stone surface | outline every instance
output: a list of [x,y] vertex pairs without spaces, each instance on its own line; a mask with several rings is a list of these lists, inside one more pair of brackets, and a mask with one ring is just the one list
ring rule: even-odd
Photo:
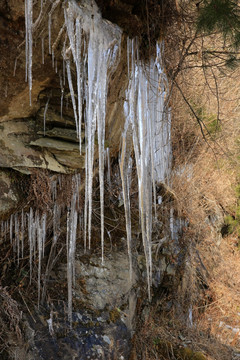
[[[31,173],[30,168],[42,168],[61,173],[65,173],[72,169],[84,168],[84,145],[82,148],[82,155],[79,154],[79,145],[75,142],[66,141],[67,139],[76,140],[75,134],[75,130],[71,129],[67,129],[56,128],[49,130],[48,134],[58,137],[58,139],[47,137],[41,138],[34,140],[37,137],[36,124],[33,119],[20,119],[3,122],[0,124],[0,142],[1,146],[0,161],[0,167],[12,168],[24,173]],[[65,140],[59,140],[62,136]]]
[[[133,328],[133,324],[138,290],[137,289],[140,277],[140,271],[137,261],[133,267],[132,282],[130,280],[128,255],[124,252],[120,251],[114,251],[109,254],[105,255],[103,265],[100,255],[93,255],[89,256],[77,253],[77,258],[75,262],[75,267],[76,285],[74,291],[74,298],[79,301],[87,307],[92,309],[95,311],[112,311],[118,308],[116,318],[120,318],[130,330]],[[66,266],[62,264],[53,277],[63,281],[66,275]],[[124,308],[124,311],[119,310]]]
[[79,146],[76,144],[71,142],[67,142],[50,138],[46,137],[42,137],[44,138],[40,138],[35,141],[31,141],[30,144],[30,145],[39,147],[43,148],[47,148],[52,150],[56,150],[70,152],[79,152]]
[[[44,135],[51,138],[58,138],[66,141],[75,142],[79,143],[79,138],[78,140],[77,135],[76,130],[72,129],[62,128],[58,128],[54,127],[53,129],[45,131],[45,135],[43,131],[39,131],[38,134],[40,135]],[[82,135],[82,139],[84,137],[83,133]]]
[[119,252],[110,254],[104,258],[104,264],[101,263],[101,258],[98,256],[91,257],[89,262],[76,261],[76,278],[78,279],[85,278],[85,295],[81,288],[80,288],[75,291],[75,295],[84,301],[88,301],[88,303],[96,309],[102,310],[108,306],[112,307],[116,306],[121,307],[125,295],[128,296],[134,283],[136,282],[137,276],[135,272],[133,274],[133,283],[131,284],[129,276],[129,265],[128,256],[123,253]]
[[27,119],[11,120],[13,121],[2,122],[0,128],[0,142],[1,146],[0,159],[0,167],[12,168],[16,169],[41,168],[48,169],[53,171],[62,173],[66,173],[65,168],[58,162],[56,160],[52,154],[46,151],[38,151],[33,148],[29,147],[29,143],[34,136],[35,131],[34,127],[35,127],[33,120]]
[[[29,341],[26,335],[29,347],[25,354],[25,358],[20,359],[37,360],[58,360],[87,359],[94,360],[117,359],[125,360],[129,359],[130,351],[130,335],[128,330],[124,324],[119,320],[112,322],[107,314],[101,317],[86,311],[73,312],[73,326],[71,330],[64,314],[63,309],[57,308],[54,312],[46,311],[39,315],[39,312],[34,314],[35,323],[28,316],[26,329],[29,335]],[[50,334],[47,323],[52,317],[52,329]],[[41,321],[40,316],[45,319],[45,327]]]
[[75,143],[58,140],[52,138],[44,137],[45,138],[40,138],[35,141],[30,142],[30,146],[35,146],[46,149],[52,154],[53,154],[57,161],[63,165],[67,166],[67,167],[76,169],[83,168],[85,163],[84,150],[84,146],[82,149],[82,155],[80,155],[79,149],[79,145]]
[[66,126],[71,128],[74,129],[76,128],[74,118],[71,117],[72,110],[70,108],[69,113],[71,114],[64,114],[61,118],[61,114],[57,111],[61,109],[59,108],[58,107],[60,99],[61,94],[56,94],[56,97],[55,104],[51,106],[51,102],[49,102],[47,111],[45,111],[46,104],[48,100],[48,97],[44,94],[42,94],[40,98],[40,103],[45,106],[41,106],[36,115],[36,120],[40,125],[43,130],[44,122],[44,112],[45,114],[45,120],[46,126],[53,124],[53,126]]
[[[55,303],[54,307],[45,305],[41,306],[41,310],[35,310],[31,315],[25,313],[25,337],[29,345],[25,355],[28,360],[47,360],[52,359],[56,360],[89,359],[93,360],[116,359],[128,360],[131,349],[131,339],[135,325],[137,299],[139,295],[141,285],[140,274],[137,263],[134,264],[132,284],[129,278],[129,266],[127,253],[122,251],[114,251],[105,256],[103,266],[99,254],[85,255],[78,251],[76,262],[76,279],[73,296],[73,324],[71,329],[67,320],[66,308],[60,304]],[[56,284],[66,284],[66,265],[61,264],[51,272],[50,281]]]

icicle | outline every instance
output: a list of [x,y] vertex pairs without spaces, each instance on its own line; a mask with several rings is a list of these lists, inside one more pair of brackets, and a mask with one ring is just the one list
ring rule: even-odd
[[82,213],[79,213],[79,219],[78,224],[79,222],[79,229],[78,236],[80,239],[82,231],[83,227],[82,229],[83,220],[83,216]]
[[[86,254],[87,246],[87,229],[88,211],[88,189],[87,184],[85,179],[85,194],[84,211],[84,251]],[[87,177],[88,171],[88,162],[85,161],[85,178]],[[88,155],[87,154],[88,150],[86,148],[86,159]]]
[[71,326],[72,324],[72,288],[75,283],[75,252],[76,244],[77,224],[78,214],[76,206],[77,204],[78,190],[79,192],[78,184],[75,177],[75,180],[73,176],[72,182],[73,192],[71,203],[71,206],[67,214],[67,236],[66,240],[67,244],[67,265],[68,299],[68,318]]
[[42,225],[42,258],[44,258],[45,247],[46,235],[46,226],[47,216],[45,212],[42,216],[41,225],[42,223],[41,227]]
[[62,119],[63,105],[64,91],[64,89],[61,89],[61,117]]
[[29,249],[29,253],[30,271],[30,283],[31,285],[32,273],[32,265],[33,247],[33,238],[32,234],[33,222],[33,211],[31,207],[29,212],[28,219],[28,235]]
[[18,216],[16,212],[15,217],[15,251],[17,254],[17,262],[19,266],[20,249],[20,244],[19,229],[19,225]]
[[[129,156],[126,152],[126,140],[127,130],[130,122],[132,129],[132,136],[138,179],[139,206],[142,234],[142,239],[145,253],[149,299],[151,296],[150,289],[152,281],[152,212],[153,200],[156,213],[156,193],[155,184],[156,180],[164,182],[168,177],[170,165],[171,151],[171,147],[169,139],[170,130],[169,121],[166,121],[166,114],[164,102],[164,95],[162,80],[166,84],[160,64],[161,60],[161,55],[157,47],[157,61],[150,60],[148,68],[144,69],[142,64],[139,60],[137,45],[135,41],[128,40],[127,45],[127,54],[128,70],[130,79],[126,97],[125,111],[126,121],[125,129],[123,134],[122,155],[121,154],[120,168],[123,186],[123,192],[126,217],[126,227],[128,232],[130,222],[128,212],[130,211],[128,208],[130,200],[129,197],[130,179],[127,173],[127,163]],[[129,172],[130,174],[131,164],[129,164]],[[131,56],[131,65],[130,62],[130,54]]]
[[60,174],[58,177],[58,182],[60,190],[62,189],[62,178]]
[[78,129],[79,143],[80,155],[81,153],[81,133],[82,113],[82,83],[81,64],[81,31],[79,18],[77,18],[76,21],[76,57],[75,61],[77,72],[77,80],[78,100],[78,123],[79,127]]
[[174,237],[174,217],[173,213],[174,215],[174,210],[172,207],[170,210],[169,224],[170,228],[171,238],[173,241]]
[[55,60],[54,55],[54,51],[53,47],[51,51],[52,55],[52,66],[54,70],[54,60]]
[[37,232],[37,236],[38,254],[38,307],[39,309],[40,299],[41,279],[41,268],[42,250],[42,229],[40,223],[39,214],[36,214],[35,216],[35,220]]
[[127,38],[127,57],[128,73],[128,79],[130,79],[130,56],[131,46],[131,42],[129,38]]
[[65,69],[66,65],[65,67],[65,61],[63,57],[63,85],[64,87],[66,82],[65,77]]
[[49,97],[46,103],[44,111],[44,135],[45,137],[46,125],[46,116],[47,112],[50,99],[50,97]]
[[32,6],[32,0],[25,0],[25,17],[26,37],[25,43],[26,61],[26,75],[25,80],[27,81],[28,78],[29,89],[29,93],[30,107],[31,105],[31,101],[32,81],[32,15],[33,11]]
[[46,320],[48,324],[49,333],[52,337],[54,335],[53,320],[53,311],[51,310],[50,314],[50,318]]
[[9,221],[7,220],[5,224],[5,242],[6,240],[7,234],[9,230]]
[[11,214],[10,219],[10,241],[12,245],[13,242],[13,214]]
[[77,136],[79,136],[78,133],[78,123],[76,107],[75,96],[73,87],[71,73],[70,62],[68,59],[66,62],[67,68],[67,72],[69,87],[70,92],[71,96],[71,97],[74,113],[75,122],[76,126]]
[[52,47],[51,44],[51,13],[49,13],[48,22],[48,30],[49,46],[49,54],[51,54]]
[[45,39],[42,37],[41,41],[42,51],[42,64],[44,64],[44,43]]
[[[77,130],[79,138],[79,142],[81,142],[82,95],[85,94],[86,100],[86,110],[85,133],[86,144],[85,155],[85,179],[86,183],[84,221],[84,243],[86,247],[87,235],[88,232],[88,246],[90,249],[91,243],[92,196],[93,173],[95,132],[97,128],[98,138],[99,170],[100,190],[101,222],[101,232],[102,258],[103,260],[104,236],[104,157],[105,127],[106,98],[109,70],[116,65],[116,57],[117,51],[120,47],[121,34],[120,30],[108,28],[97,10],[95,2],[90,5],[86,2],[84,11],[74,2],[70,2],[64,12],[66,26],[71,50],[77,73],[78,105],[78,126]],[[67,62],[67,71],[68,75],[70,92],[73,99],[72,81],[70,77],[70,67]],[[73,100],[74,114],[76,121],[76,106]],[[85,75],[86,63],[88,60],[87,69],[88,73]],[[89,38],[87,43],[86,36],[82,36],[82,31]],[[88,17],[85,12],[89,12]],[[66,49],[63,53],[67,54]],[[82,45],[82,39],[84,40]]]
[[190,305],[188,313],[189,326],[192,327],[193,327],[193,316],[192,309],[192,305]]
[[57,196],[57,180],[52,180],[51,185],[51,189],[52,201],[54,204]]
[[60,233],[60,227],[61,211],[61,207],[55,201],[53,212],[53,242],[55,245],[59,237]]
[[[125,214],[126,223],[127,241],[128,248],[129,264],[130,277],[130,281],[132,281],[132,258],[131,245],[132,241],[131,236],[131,221],[130,198],[130,191],[129,171],[128,163],[130,159],[131,143],[129,143],[131,132],[129,126],[129,120],[127,117],[124,131],[122,135],[122,145],[120,163],[120,172],[122,183],[123,195]],[[125,110],[127,105],[125,104]]]
[[27,83],[28,77],[28,54],[29,40],[28,42],[29,34],[29,26],[28,9],[29,4],[28,0],[25,0],[25,33],[26,31],[25,38],[25,56],[26,58],[25,63],[26,61],[25,68],[25,80]]

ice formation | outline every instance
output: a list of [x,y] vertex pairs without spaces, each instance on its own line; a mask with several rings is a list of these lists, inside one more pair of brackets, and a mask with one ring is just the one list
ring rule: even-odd
[[73,196],[72,194],[71,204],[67,211],[67,235],[66,239],[67,255],[67,272],[68,294],[68,318],[71,324],[72,322],[72,289],[75,282],[75,277],[74,279],[75,271],[75,258],[76,240],[77,230],[78,212],[78,208],[77,206],[78,202],[79,188],[80,184],[77,175],[72,179],[72,188]]
[[31,101],[32,81],[32,27],[33,5],[32,0],[25,0],[25,21],[26,35],[25,42],[26,62],[26,74],[25,78],[26,82],[28,79],[29,89],[29,96],[30,104],[31,106]]
[[153,204],[156,208],[156,182],[165,182],[169,178],[171,159],[171,138],[170,140],[171,119],[169,113],[165,108],[165,101],[167,85],[167,80],[161,65],[161,46],[157,43],[157,53],[156,60],[151,60],[148,64],[144,64],[139,60],[137,40],[128,40],[127,47],[127,54],[129,81],[124,108],[126,119],[125,127],[122,138],[122,150],[120,164],[126,220],[126,224],[128,247],[130,263],[130,274],[131,272],[131,230],[130,191],[131,184],[129,179],[131,171],[131,147],[133,142],[134,153],[137,171],[138,183],[139,206],[143,244],[145,253],[149,298],[152,280],[152,252],[151,248],[152,240],[152,212]]
[[[105,127],[106,105],[108,78],[109,71],[113,69],[116,64],[118,59],[117,55],[120,50],[121,32],[119,28],[110,24],[102,19],[95,2],[82,1],[79,7],[75,1],[70,1],[64,11],[66,27],[70,46],[63,54],[66,59],[68,80],[74,112],[75,121],[80,144],[80,154],[81,152],[81,132],[83,99],[86,99],[85,124],[86,153],[85,162],[85,182],[86,186],[85,197],[85,248],[87,245],[87,237],[89,249],[91,245],[92,200],[93,169],[95,150],[95,134],[97,131],[98,147],[98,151],[100,191],[101,225],[101,234],[102,260],[103,262],[104,244],[104,173]],[[77,104],[76,104],[74,91],[71,74],[71,69],[69,57],[70,49],[75,64],[77,77]]]
[[[61,216],[64,210],[67,215],[67,232],[66,236],[68,295],[68,319],[72,322],[72,289],[74,285],[74,266],[77,232],[78,227],[84,229],[84,249],[91,248],[92,195],[95,155],[96,157],[95,141],[96,135],[98,144],[98,170],[100,186],[101,231],[102,263],[104,259],[104,178],[105,156],[107,164],[107,182],[111,187],[110,170],[110,156],[109,149],[105,150],[105,124],[107,93],[109,76],[114,70],[120,58],[121,40],[121,30],[115,25],[103,20],[94,1],[83,0],[79,3],[74,0],[67,0],[63,7],[65,23],[62,27],[59,34],[66,31],[62,52],[63,58],[63,70],[59,72],[61,92],[61,116],[62,112],[66,69],[80,149],[82,151],[81,137],[83,121],[85,125],[85,197],[84,214],[79,209],[79,195],[81,184],[79,176],[75,175],[72,179],[72,196],[70,205],[66,208],[59,206],[57,199],[61,186],[61,177],[52,182],[52,199],[54,203],[52,214],[53,237],[52,250],[56,244],[61,231]],[[127,59],[129,84],[127,89],[124,110],[126,120],[123,132],[121,153],[119,162],[125,211],[127,240],[130,268],[130,278],[132,278],[131,209],[131,180],[134,155],[137,172],[139,201],[139,209],[142,237],[145,254],[149,298],[152,279],[152,236],[153,210],[159,200],[156,195],[156,182],[167,182],[170,176],[171,152],[171,120],[169,112],[165,107],[168,86],[166,77],[163,71],[161,60],[163,45],[157,44],[156,57],[145,64],[139,60],[137,39],[127,41]],[[30,282],[33,274],[34,259],[38,259],[38,300],[44,297],[46,280],[52,265],[47,264],[45,280],[41,281],[41,273],[48,219],[46,214],[42,214],[30,208],[28,214],[11,215],[10,221],[2,224],[2,235],[8,234],[18,261],[24,250],[24,234],[28,232],[30,267]],[[26,28],[26,81],[28,78],[31,104],[32,74],[32,0],[25,0]],[[48,16],[48,45],[54,67],[54,49],[58,39],[52,44],[52,13],[61,0],[55,0]],[[42,38],[42,62],[44,62],[44,38]],[[46,113],[48,106],[48,99],[44,112],[44,133]],[[76,84],[74,83],[73,68],[76,74]],[[170,221],[172,234],[172,222]]]

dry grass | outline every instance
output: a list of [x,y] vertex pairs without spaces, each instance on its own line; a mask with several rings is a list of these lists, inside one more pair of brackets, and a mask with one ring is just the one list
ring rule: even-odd
[[199,319],[199,327],[205,330],[208,328],[212,335],[216,337],[220,342],[234,347],[240,349],[240,308],[239,304],[240,294],[240,253],[236,246],[235,238],[229,237],[223,239],[217,250],[211,240],[207,240],[199,246],[199,251],[201,252],[203,260],[208,266],[211,277],[208,283],[212,298],[212,302],[204,308],[204,313]]
[[20,327],[20,323],[22,315],[20,311],[17,303],[6,290],[7,289],[0,286],[0,324],[1,328],[0,333],[0,358],[3,360],[10,349],[12,345],[15,345],[22,342],[22,332]]

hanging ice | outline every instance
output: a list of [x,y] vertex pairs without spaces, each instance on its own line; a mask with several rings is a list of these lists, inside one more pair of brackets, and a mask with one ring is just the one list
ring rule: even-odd
[[[130,280],[132,280],[132,266],[131,235],[131,220],[130,197],[130,189],[131,183],[130,179],[131,161],[132,160],[130,156],[131,150],[131,136],[132,134],[131,129],[131,125],[128,117],[127,117],[124,131],[122,137],[122,148],[120,160],[119,164],[120,166],[120,173],[122,181],[122,185],[124,204],[126,224],[127,241],[129,260],[130,276]],[[127,113],[128,109],[126,106],[128,104],[125,104],[125,110]]]
[[85,199],[85,247],[86,245],[86,238],[88,233],[88,248],[91,244],[92,199],[93,169],[95,149],[95,133],[97,129],[99,169],[100,193],[101,221],[101,231],[102,259],[103,261],[104,237],[104,164],[105,130],[106,100],[108,79],[109,71],[113,69],[117,61],[117,54],[120,48],[121,32],[118,28],[103,20],[94,1],[82,1],[81,7],[73,0],[68,2],[68,6],[65,10],[65,19],[71,52],[76,69],[77,78],[78,112],[76,109],[71,73],[69,57],[69,48],[65,52],[65,57],[67,61],[67,67],[69,86],[73,105],[79,140],[81,143],[81,134],[82,112],[83,96],[86,98],[85,125],[86,153],[85,158],[85,182],[86,186]]
[[[61,29],[56,40],[52,46],[52,13],[61,0],[54,0],[48,16],[48,30],[49,52],[52,56],[54,66],[54,51],[59,38],[65,29],[67,33],[62,49],[63,61],[63,80],[60,76],[61,98],[61,117],[62,113],[65,79],[65,67],[66,65],[68,82],[79,141],[80,154],[82,150],[81,141],[82,123],[85,122],[85,184],[84,229],[84,248],[91,247],[92,190],[94,173],[93,169],[96,152],[95,145],[96,139],[98,144],[99,179],[100,185],[101,232],[102,262],[104,253],[104,172],[106,100],[109,77],[114,70],[120,56],[121,30],[115,25],[103,20],[94,1],[83,0],[79,2],[72,0],[64,1],[64,14],[65,24]],[[170,172],[171,154],[170,131],[170,116],[166,108],[165,101],[168,86],[161,62],[162,45],[157,45],[157,53],[156,60],[150,60],[146,67],[139,59],[137,41],[128,39],[127,48],[127,57],[129,84],[126,94],[124,109],[126,120],[123,136],[120,163],[126,221],[127,238],[130,267],[130,276],[132,276],[131,231],[131,208],[130,204],[131,186],[132,159],[131,154],[133,145],[138,180],[139,208],[143,243],[145,252],[149,298],[152,279],[152,211],[157,202],[156,196],[155,183],[168,181]],[[73,194],[70,206],[67,210],[67,235],[66,239],[67,253],[68,301],[68,318],[72,322],[72,291],[74,280],[74,264],[77,228],[77,220],[83,216],[78,215],[80,179],[73,177]],[[38,297],[40,300],[41,278],[41,260],[44,255],[44,247],[46,232],[46,215],[34,213],[31,207],[28,216],[28,236],[30,256],[30,282],[31,280],[34,260],[38,255]],[[26,78],[29,82],[30,100],[31,104],[32,74],[32,0],[25,0],[26,28]],[[53,200],[55,204],[53,208],[53,246],[57,243],[60,231],[60,221],[62,209],[57,203],[57,182],[53,187]],[[19,260],[20,246],[19,238],[15,236],[19,229],[19,220],[15,218],[15,235],[13,243],[13,219],[11,215],[10,224],[10,239],[17,252]],[[44,133],[47,108],[49,99],[44,109]],[[42,61],[44,61],[44,40],[42,40]],[[24,231],[24,219],[22,219],[22,235]],[[108,171],[110,161],[108,150]],[[110,186],[110,172],[107,180]],[[23,253],[23,239],[21,244]],[[41,1],[41,12],[43,6]]]
[[[169,175],[171,160],[170,125],[170,118],[167,114],[165,107],[165,87],[167,87],[167,82],[161,67],[161,55],[160,46],[157,44],[157,58],[155,62],[152,59],[146,67],[139,59],[137,41],[133,40],[128,40],[127,49],[127,55],[129,79],[129,85],[126,94],[126,101],[124,107],[126,119],[125,129],[123,133],[122,148],[120,167],[123,188],[124,204],[126,216],[126,224],[128,243],[130,249],[131,237],[130,197],[129,195],[130,185],[127,165],[130,159],[131,147],[131,141],[128,136],[132,133],[132,139],[136,163],[138,182],[139,206],[143,244],[145,253],[149,299],[151,295],[150,290],[152,279],[152,252],[151,248],[152,238],[152,213],[153,203],[156,207],[156,194],[155,185],[156,181],[161,182],[167,181]],[[131,252],[130,254],[130,270],[131,268]]]
[[67,253],[67,272],[68,294],[68,318],[71,325],[72,323],[72,288],[74,284],[75,280],[75,256],[76,240],[77,230],[78,208],[78,196],[79,192],[80,184],[77,177],[73,177],[72,182],[72,188],[73,192],[70,209],[68,209],[67,214],[67,235],[66,239]]
[[31,105],[31,101],[32,81],[32,15],[33,11],[32,6],[33,8],[32,0],[25,0],[25,26],[26,30],[25,43],[26,63],[26,75],[25,80],[27,81],[28,80],[29,87],[29,91],[30,107]]

